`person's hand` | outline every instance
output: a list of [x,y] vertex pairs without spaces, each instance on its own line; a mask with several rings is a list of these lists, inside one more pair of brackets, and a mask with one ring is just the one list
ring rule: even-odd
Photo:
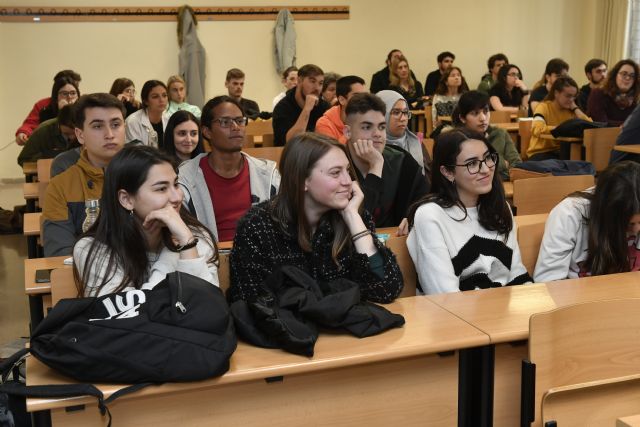
[[23,145],[27,142],[28,138],[28,136],[24,133],[21,132],[16,135],[16,142],[17,144],[22,146]]
[[310,95],[306,95],[305,102],[305,104],[303,108],[305,110],[310,111],[317,105],[319,101],[319,97],[309,94]]
[[384,160],[382,154],[374,145],[373,140],[367,140],[357,139],[353,144],[355,155],[363,161],[368,164],[370,170],[374,168],[383,164]]
[[364,194],[361,189],[357,181],[352,181],[352,192],[351,197],[348,204],[341,212],[344,218],[345,214],[353,213],[359,215],[358,211],[361,205],[364,200]]
[[190,229],[186,226],[179,213],[173,205],[170,204],[161,209],[155,210],[149,213],[144,220],[142,225],[144,229],[151,233],[155,232],[161,228],[167,227],[177,245],[184,245],[193,240],[194,236]]
[[398,227],[398,229],[396,233],[396,236],[403,236],[408,235],[409,229],[409,224],[407,218],[403,218],[401,222]]
[[515,87],[517,87],[521,89],[522,91],[526,91],[527,89],[526,85],[525,84],[522,80],[518,79],[517,79],[515,83]]
[[123,93],[117,95],[117,98],[122,102],[130,101],[129,96],[127,94]]
[[62,109],[64,106],[69,104],[68,100],[65,98],[59,98],[58,101],[58,109]]

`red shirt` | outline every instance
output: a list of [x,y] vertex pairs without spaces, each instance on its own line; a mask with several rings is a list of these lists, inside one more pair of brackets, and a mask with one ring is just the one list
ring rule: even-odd
[[204,156],[201,160],[199,165],[204,174],[204,178],[208,188],[215,214],[218,237],[218,241],[231,241],[234,237],[238,220],[248,211],[251,206],[251,193],[250,186],[249,167],[246,158],[243,157],[242,169],[238,175],[232,178],[225,178],[217,174],[211,167],[208,161],[208,156]]

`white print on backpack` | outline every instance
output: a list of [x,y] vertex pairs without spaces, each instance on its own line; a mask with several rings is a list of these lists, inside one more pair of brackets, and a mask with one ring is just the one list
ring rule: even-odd
[[140,290],[131,290],[133,291],[128,291],[123,295],[115,295],[109,298],[105,298],[102,302],[110,316],[103,319],[88,319],[91,321],[115,319],[132,318],[139,315],[138,309],[140,305],[146,302],[146,296],[144,292]]

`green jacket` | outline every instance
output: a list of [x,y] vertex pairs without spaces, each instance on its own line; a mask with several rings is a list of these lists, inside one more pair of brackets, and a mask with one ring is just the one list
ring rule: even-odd
[[70,144],[62,134],[58,125],[58,119],[54,118],[43,122],[37,127],[24,146],[18,157],[17,161],[20,166],[25,162],[34,162],[40,159],[54,158],[59,154],[75,146],[75,144]]
[[[487,131],[488,133],[488,139],[490,143],[498,153],[500,157],[498,167],[498,172],[503,180],[509,180],[509,169],[514,166],[522,162],[519,154],[515,147],[512,139],[508,132],[500,128],[490,126]],[[506,161],[510,165],[507,167]]]
[[480,83],[477,88],[477,90],[482,92],[488,95],[491,88],[495,83],[495,82],[492,77],[491,74],[485,74],[482,78]]

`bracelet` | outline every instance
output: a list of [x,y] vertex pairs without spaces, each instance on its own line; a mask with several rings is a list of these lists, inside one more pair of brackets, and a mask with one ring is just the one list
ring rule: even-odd
[[352,241],[353,242],[365,236],[370,235],[371,235],[371,231],[367,229],[366,229],[362,231],[358,233],[357,233],[351,237]]
[[199,241],[197,238],[193,238],[191,241],[181,246],[177,246],[176,248],[177,252],[181,252],[195,247]]

